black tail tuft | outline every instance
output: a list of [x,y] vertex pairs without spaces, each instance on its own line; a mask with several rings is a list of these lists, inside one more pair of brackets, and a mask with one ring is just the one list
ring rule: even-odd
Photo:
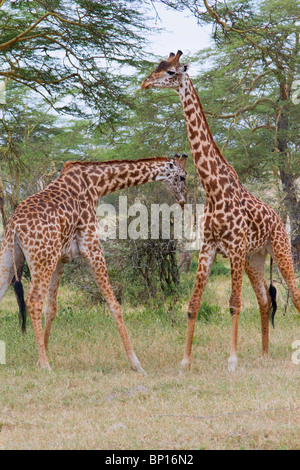
[[22,332],[23,333],[27,332],[26,331],[26,306],[24,298],[24,293],[23,286],[21,282],[22,281],[17,281],[15,282],[14,283],[14,289],[17,300],[19,307],[19,321]]
[[269,288],[269,292],[271,297],[271,303],[272,301],[270,312],[270,317],[272,322],[273,328],[275,328],[274,323],[274,319],[277,308],[276,296],[277,292],[276,287],[271,284]]

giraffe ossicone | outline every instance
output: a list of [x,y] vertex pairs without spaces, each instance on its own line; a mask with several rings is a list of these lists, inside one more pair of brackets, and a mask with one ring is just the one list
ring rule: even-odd
[[243,187],[233,167],[227,162],[214,140],[208,125],[199,97],[187,72],[188,66],[178,62],[183,53],[179,50],[177,54],[171,53],[168,59],[159,63],[153,71],[142,83],[142,89],[159,88],[171,88],[177,92],[182,104],[190,146],[195,166],[206,195],[206,201],[204,225],[204,240],[199,255],[197,275],[194,291],[188,308],[188,323],[184,356],[181,367],[190,367],[193,334],[201,299],[215,256],[219,253],[230,259],[232,284],[229,305],[232,318],[230,355],[228,363],[229,370],[233,371],[237,364],[237,352],[238,320],[241,309],[242,272],[246,271],[256,295],[260,310],[261,318],[263,354],[268,355],[269,349],[269,318],[270,308],[274,312],[276,305],[275,295],[276,291],[273,285],[268,289],[265,277],[265,264],[268,253],[274,260],[289,288],[294,305],[300,312],[300,294],[295,277],[289,240],[283,222],[271,207],[261,201]]
[[[25,255],[31,274],[31,281],[26,304],[33,326],[39,357],[39,367],[50,368],[46,352],[52,323],[57,313],[57,293],[65,263],[70,262],[74,256],[82,256],[91,266],[96,283],[106,302],[120,334],[132,370],[144,372],[135,353],[123,319],[121,307],[117,301],[110,284],[105,261],[99,241],[99,224],[96,212],[96,204],[100,198],[111,192],[151,182],[162,181],[175,197],[182,207],[186,201],[186,153],[181,156],[176,154],[173,158],[157,157],[134,160],[116,160],[101,162],[86,162],[78,161],[66,163],[58,177],[43,190],[25,199],[18,207],[8,222],[0,249],[0,303],[14,276],[16,280],[14,285],[19,304],[22,329],[25,330],[26,312],[22,283],[18,278],[17,269]],[[42,322],[43,301],[47,295],[47,301],[44,308],[45,320],[45,328],[43,333]]]

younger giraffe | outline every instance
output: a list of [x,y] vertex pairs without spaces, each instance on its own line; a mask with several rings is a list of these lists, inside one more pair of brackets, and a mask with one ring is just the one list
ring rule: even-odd
[[[97,162],[67,162],[57,179],[40,192],[29,197],[20,204],[9,221],[3,239],[0,252],[0,302],[13,277],[16,277],[15,288],[20,308],[20,316],[23,332],[25,328],[25,306],[22,287],[17,274],[17,268],[25,255],[31,274],[31,282],[26,304],[32,322],[39,355],[39,367],[50,368],[46,352],[51,326],[57,311],[57,293],[64,266],[76,256],[82,255],[91,267],[98,287],[106,301],[119,331],[131,368],[136,371],[143,371],[133,349],[122,315],[122,310],[116,299],[109,281],[105,260],[99,242],[98,220],[96,214],[96,206],[98,199],[111,192],[130,187],[161,180],[173,194],[182,207],[186,200],[185,169],[186,157],[184,153],[181,158],[177,155],[172,159],[161,157],[132,160]],[[42,322],[42,312],[44,299],[47,294],[47,300],[44,311],[45,315],[45,330],[43,335]]]
[[184,357],[181,364],[183,368],[190,367],[193,333],[202,295],[216,254],[220,253],[230,259],[232,287],[229,305],[232,318],[231,343],[231,351],[228,363],[229,370],[234,371],[237,364],[237,350],[238,320],[241,308],[242,275],[245,268],[257,298],[261,315],[263,355],[269,355],[269,315],[271,303],[275,310],[275,289],[272,285],[268,291],[264,274],[266,257],[268,253],[274,260],[288,286],[295,306],[300,312],[300,293],[298,289],[293,268],[290,245],[284,224],[274,210],[251,194],[240,184],[237,174],[224,158],[215,142],[211,133],[198,95],[187,73],[187,66],[179,63],[182,52],[178,51],[176,55],[172,52],[166,61],[162,61],[157,67],[142,83],[142,89],[156,88],[172,88],[178,93],[183,107],[187,130],[194,163],[206,195],[203,245],[199,255],[197,275],[194,291],[188,309],[188,325]]

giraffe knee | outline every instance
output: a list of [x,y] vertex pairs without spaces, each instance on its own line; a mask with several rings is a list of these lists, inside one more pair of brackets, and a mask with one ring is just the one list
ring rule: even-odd
[[188,313],[187,315],[189,320],[194,320],[197,316],[199,311],[200,305],[200,298],[197,296],[193,297],[189,303],[188,309]]
[[119,303],[115,302],[114,305],[109,305],[109,310],[111,314],[115,321],[122,319],[123,315],[122,314],[122,309]]
[[[267,313],[269,312],[272,305],[272,296],[274,295],[273,293],[271,297],[271,292],[273,292],[274,291],[268,289],[267,285],[265,285],[259,290],[261,291],[256,291],[256,295],[259,307],[261,313]],[[276,294],[276,289],[275,291],[275,295],[274,300],[275,300]]]
[[197,312],[193,310],[189,309],[187,315],[188,320],[195,320],[195,319],[197,316]]
[[188,318],[188,320],[195,320],[198,314],[199,309],[198,304],[198,302],[194,302],[192,300],[189,304],[187,316]]
[[47,321],[52,322],[55,318],[57,314],[57,306],[55,305],[50,306],[52,307],[46,307],[44,313],[46,320]]
[[38,293],[34,292],[30,294],[29,294],[26,300],[26,306],[30,315],[31,315],[31,312],[38,312],[42,313],[43,303],[43,302],[40,295]]
[[240,307],[229,307],[229,309],[231,316],[238,315],[239,315],[240,311]]
[[230,313],[232,316],[240,313],[241,307],[241,300],[238,296],[234,295],[234,296],[232,295],[229,302],[229,307]]
[[29,311],[29,312],[35,307],[35,303],[36,303],[33,297],[29,295],[26,300],[26,305]]

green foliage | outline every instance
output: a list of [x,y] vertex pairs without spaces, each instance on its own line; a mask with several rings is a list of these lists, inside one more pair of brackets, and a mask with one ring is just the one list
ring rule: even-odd
[[[110,281],[117,300],[121,303],[127,302],[133,306],[150,303],[154,301],[163,303],[170,296],[174,296],[178,291],[180,277],[176,257],[176,242],[172,240],[132,240],[115,240],[101,243],[107,266]],[[66,266],[62,281],[74,287],[85,294],[88,302],[92,304],[103,303],[104,300],[95,283],[90,268],[82,259],[76,259]]]
[[109,71],[111,66],[120,67],[124,65],[135,67],[141,58],[143,39],[146,30],[143,12],[138,10],[139,2],[117,1],[60,0],[54,2],[25,0],[12,2],[6,2],[0,10],[0,27],[1,35],[0,52],[0,77],[14,81],[19,84],[26,85],[42,96],[60,112],[75,115],[82,118],[93,116],[101,123],[112,122],[121,117],[125,106],[130,104],[124,91],[128,85],[127,75]]
[[228,276],[230,275],[230,268],[226,266],[218,259],[216,259],[213,264],[212,266],[210,275],[213,276],[219,276],[223,275]]
[[217,323],[217,316],[221,314],[222,312],[222,308],[220,307],[221,306],[208,304],[207,302],[203,302],[200,307],[199,312],[197,318],[199,320],[201,320],[207,323],[211,321],[216,321]]
[[11,213],[23,199],[32,194],[39,191],[57,176],[63,165],[67,160],[82,159],[95,160],[100,159],[104,142],[98,133],[92,132],[90,122],[82,120],[61,120],[42,99],[34,99],[33,94],[25,87],[16,86],[13,82],[8,86],[6,105],[2,105],[2,111],[0,115],[0,153],[1,175],[7,214]]

